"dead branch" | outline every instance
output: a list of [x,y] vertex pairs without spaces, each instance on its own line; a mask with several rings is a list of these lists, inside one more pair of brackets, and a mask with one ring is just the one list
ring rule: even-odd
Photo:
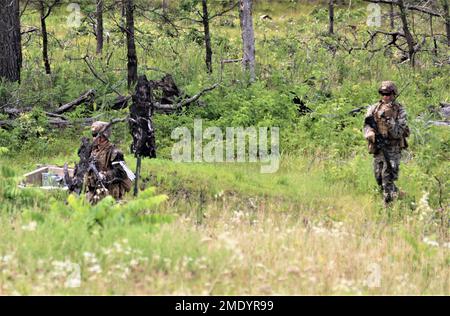
[[75,107],[81,104],[86,103],[92,102],[95,97],[96,92],[92,89],[90,89],[78,98],[68,103],[61,106],[52,113],[56,114],[60,114],[71,110]]
[[[87,55],[82,58],[88,67],[91,72],[94,76],[96,78],[104,84],[108,86],[109,86],[109,83],[98,75],[92,64],[88,61],[89,55],[88,57]],[[120,92],[119,92],[115,89],[112,87],[109,88],[118,95],[121,96]]]
[[226,9],[222,11],[217,13],[210,16],[209,19],[210,21],[215,18],[221,16],[222,16],[227,13],[231,11],[235,8],[236,8],[239,3],[239,1],[236,1],[233,5]]
[[23,35],[35,32],[37,32],[39,29],[35,27],[30,27],[29,29],[22,31],[21,32],[22,37]]
[[156,109],[165,110],[174,110],[190,104],[198,100],[201,96],[207,92],[211,91],[216,88],[219,84],[220,83],[215,83],[215,84],[211,86],[204,89],[197,94],[176,104],[161,104],[157,102],[156,101],[153,105]]
[[[440,13],[435,11],[427,7],[418,5],[409,4],[405,4],[405,8],[409,10],[417,11],[423,13],[425,13],[429,15],[438,17],[442,17],[444,16]],[[372,3],[376,3],[389,4],[398,5],[398,1],[388,0],[363,0],[363,1]]]

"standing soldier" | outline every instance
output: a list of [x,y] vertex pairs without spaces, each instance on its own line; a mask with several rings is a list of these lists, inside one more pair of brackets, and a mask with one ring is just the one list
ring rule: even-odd
[[391,81],[383,81],[379,89],[381,100],[377,103],[369,107],[364,124],[364,136],[368,142],[369,151],[374,157],[374,163],[373,167],[376,180],[383,193],[385,206],[387,206],[399,195],[399,191],[394,182],[398,179],[401,150],[408,147],[406,139],[409,135],[410,131],[407,125],[406,113],[402,105],[395,101],[398,94],[395,84]]
[[117,200],[121,199],[126,192],[130,191],[134,179],[134,175],[125,165],[123,153],[114,146],[109,140],[111,133],[111,124],[98,121],[93,123],[91,129],[94,139],[89,161],[89,169],[85,176],[86,193],[88,201],[93,204],[96,203],[107,195],[111,195]]

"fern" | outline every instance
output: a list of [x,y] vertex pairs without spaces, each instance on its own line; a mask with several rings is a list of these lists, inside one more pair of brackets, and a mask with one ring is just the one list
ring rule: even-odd
[[[156,190],[152,187],[144,191],[135,199],[121,203],[116,203],[112,196],[107,196],[95,205],[90,205],[86,200],[84,196],[80,196],[70,195],[67,199],[67,205],[71,213],[71,218],[76,221],[84,221],[88,229],[92,228],[93,226],[98,225],[102,227],[109,224],[113,225],[119,223],[127,223],[146,222],[154,224],[167,222],[171,221],[172,217],[168,215],[152,214],[163,202],[167,200],[167,195],[155,195]],[[55,210],[61,207],[60,202],[54,202],[52,209]]]

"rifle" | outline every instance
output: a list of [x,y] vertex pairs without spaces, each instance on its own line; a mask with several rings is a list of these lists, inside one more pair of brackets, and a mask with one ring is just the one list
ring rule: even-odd
[[91,171],[93,172],[96,178],[96,182],[99,183],[104,190],[108,191],[108,189],[106,188],[101,176],[98,170],[95,165],[95,162],[93,161],[89,161],[89,165],[88,172]]
[[387,164],[387,169],[390,175],[391,173],[392,175],[392,167],[390,161],[389,156],[385,148],[386,147],[388,143],[386,139],[379,133],[378,129],[377,124],[373,116],[374,115],[372,115],[365,118],[365,125],[368,125],[374,130],[375,134],[375,147],[377,151],[381,151],[382,152]]

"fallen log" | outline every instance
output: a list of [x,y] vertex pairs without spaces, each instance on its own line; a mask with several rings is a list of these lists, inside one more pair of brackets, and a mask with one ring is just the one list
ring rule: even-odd
[[19,116],[20,114],[31,111],[33,109],[30,107],[20,108],[6,107],[2,109],[2,111],[3,113],[8,115],[9,118],[15,118]]
[[76,99],[68,103],[61,106],[52,113],[57,114],[61,114],[71,110],[75,107],[81,104],[85,103],[90,104],[94,101],[95,95],[96,93],[94,89],[91,89],[86,92]]
[[450,126],[450,122],[448,121],[430,121],[426,122],[428,123],[435,126]]

